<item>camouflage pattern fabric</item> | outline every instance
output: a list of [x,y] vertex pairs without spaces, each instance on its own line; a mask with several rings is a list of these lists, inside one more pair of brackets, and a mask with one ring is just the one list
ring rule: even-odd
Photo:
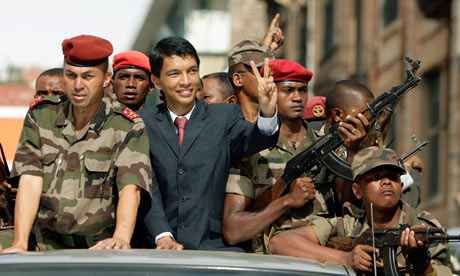
[[[364,209],[357,208],[348,202],[343,205],[344,215],[342,220],[343,224],[343,237],[359,237],[365,231],[370,228]],[[406,224],[413,225],[418,225],[423,223],[432,226],[441,227],[440,222],[429,213],[424,211],[420,212],[401,200],[399,204],[402,210],[399,219],[398,227]],[[323,217],[316,216],[312,219],[311,224],[320,244],[325,246],[329,237],[340,235],[338,229],[338,218],[333,218],[327,219]],[[450,254],[448,244],[430,244],[429,249],[432,258],[431,262],[438,275],[452,275],[447,266],[450,261]],[[398,248],[397,253],[398,267],[400,267],[402,275],[414,275],[406,269],[406,260],[401,251],[401,248]],[[383,265],[383,259],[377,258],[377,264]],[[382,267],[376,269],[384,271]]]
[[274,53],[270,47],[265,45],[261,42],[257,40],[253,39],[245,39],[234,46],[230,50],[228,56],[228,67],[241,63],[250,66],[250,61],[253,60],[258,68],[259,67],[263,66],[265,58],[269,58],[269,60],[275,59]]
[[34,228],[40,250],[63,248],[90,247],[98,241],[112,236],[115,225],[116,206],[119,192],[128,184],[135,184],[142,189],[142,204],[149,205],[151,188],[151,168],[148,150],[148,137],[143,121],[139,116],[127,116],[122,114],[127,108],[106,95],[91,122],[77,135],[73,123],[72,106],[66,96],[61,97],[47,97],[30,109],[25,119],[24,126],[16,153],[12,172],[12,176],[31,175],[43,177],[43,186],[39,209]]
[[396,170],[400,172],[400,174],[406,174],[406,170],[399,166],[398,157],[394,151],[390,149],[386,148],[380,149],[376,147],[369,147],[361,150],[356,154],[351,165],[352,170],[353,174],[353,179],[357,179],[355,178],[373,169],[380,166],[390,166],[395,167]]
[[3,230],[5,229],[0,229],[0,250],[10,247],[12,245],[14,237],[14,231],[13,229]]
[[[266,149],[256,154],[238,161],[231,169],[227,183],[226,192],[243,195],[252,199],[256,198],[266,190],[273,186],[283,173],[286,163],[298,153],[313,143],[317,138],[312,129],[304,121],[304,125],[307,130],[307,137],[301,142],[294,145],[280,136],[277,145],[271,149]],[[312,202],[307,203],[304,207],[293,209],[278,219],[267,231],[273,234],[285,230],[307,224],[311,216],[315,214],[327,216],[335,216],[335,205],[332,187],[330,183],[332,179],[325,169],[320,169],[315,166],[312,170],[314,184],[317,184],[316,199]],[[263,236],[261,235],[251,241],[251,251],[259,253],[267,252],[264,243]]]

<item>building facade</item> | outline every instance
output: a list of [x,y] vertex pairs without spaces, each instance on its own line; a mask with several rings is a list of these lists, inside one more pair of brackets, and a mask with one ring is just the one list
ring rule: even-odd
[[[202,60],[202,74],[224,70],[226,66],[226,51],[240,40],[248,37],[262,39],[270,21],[278,11],[281,15],[280,23],[287,41],[277,53],[277,58],[286,58],[298,62],[314,72],[311,84],[311,95],[325,95],[334,82],[345,79],[354,79],[368,86],[376,96],[403,82],[407,65],[403,57],[408,56],[422,61],[418,74],[423,79],[418,87],[409,92],[398,105],[393,118],[392,129],[386,143],[395,137],[392,147],[401,155],[414,148],[410,137],[415,134],[419,141],[430,141],[429,145],[419,155],[425,163],[425,171],[422,177],[422,208],[432,212],[447,227],[460,226],[460,112],[459,71],[460,43],[459,26],[460,6],[458,0],[377,0],[373,1],[357,0],[218,0],[164,1],[156,0],[133,48],[146,52],[161,38],[171,35],[185,36],[196,45]],[[217,50],[206,48],[207,41],[218,42]],[[220,16],[203,15],[221,11]]]

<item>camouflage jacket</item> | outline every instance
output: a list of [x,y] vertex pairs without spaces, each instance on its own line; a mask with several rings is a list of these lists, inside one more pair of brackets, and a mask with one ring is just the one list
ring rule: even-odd
[[[343,218],[333,218],[327,219],[323,217],[316,216],[312,218],[311,223],[313,229],[317,237],[318,241],[321,245],[325,246],[329,238],[333,236],[354,237],[358,237],[370,227],[364,210],[356,207],[348,202],[343,205],[344,213]],[[429,213],[424,211],[420,212],[401,200],[399,204],[402,210],[397,227],[404,225],[418,225],[423,223],[430,226],[442,227],[437,219]],[[430,244],[428,249],[431,255],[431,262],[438,275],[452,275],[447,266],[450,261],[450,254],[448,244]],[[411,275],[412,271],[408,271],[406,267],[406,260],[402,253],[401,248],[398,248],[397,253],[398,266],[403,275]],[[377,263],[379,274],[381,268],[383,270],[383,260],[377,257]]]
[[[266,149],[256,154],[238,161],[231,169],[227,183],[226,192],[238,194],[254,199],[272,186],[282,175],[287,162],[292,158],[317,140],[317,136],[304,120],[304,125],[307,131],[307,137],[301,142],[295,145],[280,136],[277,145],[271,149]],[[323,215],[327,217],[335,215],[335,208],[334,197],[331,182],[332,179],[325,169],[320,169],[316,166],[312,170],[314,184],[317,184],[316,199],[300,208],[293,209],[278,219],[269,230],[272,234],[308,223],[309,219],[312,215]],[[263,246],[263,241],[260,236],[252,241],[252,250],[260,253],[264,251]]]
[[[41,231],[63,235],[99,236],[104,232],[106,236],[93,239],[88,245],[113,234],[118,194],[127,184],[137,185],[142,189],[143,199],[150,200],[151,184],[151,169],[147,134],[142,118],[121,104],[105,96],[96,113],[88,125],[84,127],[78,135],[75,132],[72,114],[72,106],[66,96],[61,97],[45,97],[35,101],[27,114],[17,150],[11,176],[30,175],[43,177],[43,185],[38,214],[34,229],[39,247],[46,248],[46,241],[41,246]],[[64,242],[67,246],[72,247],[72,243]]]

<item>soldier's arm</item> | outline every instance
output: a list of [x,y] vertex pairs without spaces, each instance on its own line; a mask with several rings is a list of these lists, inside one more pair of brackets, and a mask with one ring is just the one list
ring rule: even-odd
[[227,242],[232,245],[254,238],[291,208],[300,207],[310,200],[314,200],[315,196],[314,184],[310,178],[304,177],[295,180],[291,185],[291,191],[287,194],[273,201],[264,208],[257,210],[250,210],[252,199],[243,195],[231,193],[227,193],[224,202],[223,225],[223,234]]
[[144,204],[150,204],[151,196],[151,183],[152,179],[151,170],[151,165],[148,150],[148,139],[146,130],[143,121],[139,118],[135,118],[135,123],[127,134],[119,150],[118,156],[116,158],[115,165],[117,169],[117,186],[119,193],[118,195],[119,199],[116,211],[116,227],[112,238],[107,239],[100,241],[89,249],[125,249],[130,248],[130,243],[136,222],[139,208],[142,199]]
[[100,241],[89,249],[129,249],[131,239],[134,229],[136,221],[138,207],[140,203],[140,196],[141,188],[135,185],[131,184],[125,186],[119,193],[119,200],[116,212],[116,225],[113,237],[111,238]]
[[371,254],[373,250],[371,246],[365,245],[358,245],[350,252],[346,252],[330,248],[320,245],[318,239],[312,226],[305,226],[285,231],[271,238],[268,247],[270,253],[279,255],[292,256],[296,257],[316,260],[320,262],[327,262],[350,266],[356,271],[363,271],[367,272],[371,271],[372,263],[372,259]]
[[14,223],[15,221],[14,238],[12,247],[6,249],[1,252],[2,254],[11,253],[20,253],[26,251],[28,247],[28,241],[31,229],[37,214],[42,190],[43,180],[42,176],[22,175],[20,178],[15,208],[15,216]]

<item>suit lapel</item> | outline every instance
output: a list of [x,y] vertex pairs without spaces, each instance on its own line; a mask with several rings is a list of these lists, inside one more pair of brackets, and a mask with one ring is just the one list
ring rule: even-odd
[[[179,149],[178,140],[174,125],[173,126],[172,120],[169,114],[165,104],[164,104],[159,107],[159,112],[158,112],[154,121],[157,127],[157,128],[168,144],[176,156],[179,157]],[[154,143],[156,141],[151,141]]]
[[180,147],[178,162],[182,162],[181,161],[201,132],[206,124],[205,120],[207,116],[207,111],[203,103],[199,101],[196,101],[195,108],[187,125],[185,131],[184,137],[181,148]]

